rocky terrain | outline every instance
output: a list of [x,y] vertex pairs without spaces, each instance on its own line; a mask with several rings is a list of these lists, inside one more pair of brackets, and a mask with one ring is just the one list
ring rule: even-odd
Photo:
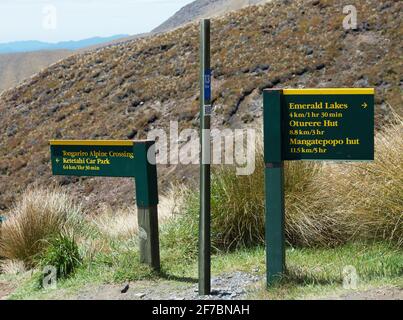
[[[113,205],[130,204],[133,197],[133,182],[129,179],[115,179],[59,178],[51,177],[48,139],[143,139],[152,128],[167,128],[170,120],[179,120],[181,128],[198,127],[199,92],[198,75],[198,25],[194,23],[170,32],[131,41],[71,56],[43,71],[16,88],[5,92],[0,97],[0,212],[8,209],[16,198],[27,186],[36,184],[47,185],[53,182],[65,186],[91,206],[105,201]],[[298,1],[278,0],[268,4],[249,7],[212,20],[212,52],[214,119],[213,128],[253,126],[260,124],[262,112],[261,93],[265,88],[280,87],[376,87],[376,121],[378,129],[388,118],[389,104],[401,113],[403,80],[402,56],[403,50],[401,45],[403,6],[401,1],[372,0],[348,1],[314,0]],[[160,182],[165,185],[178,178],[189,182],[198,167],[159,166]],[[357,30],[344,30],[342,24],[344,18],[343,5],[354,4],[357,8],[359,22]]]

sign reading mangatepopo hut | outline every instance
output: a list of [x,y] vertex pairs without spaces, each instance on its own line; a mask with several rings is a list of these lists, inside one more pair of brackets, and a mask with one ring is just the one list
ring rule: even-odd
[[72,176],[126,177],[135,178],[136,199],[138,210],[138,216],[140,247],[140,256],[141,262],[146,263],[158,270],[160,266],[158,224],[158,213],[157,209],[158,201],[157,170],[156,171],[154,141],[132,141],[68,140],[50,140],[52,170],[53,175]]
[[267,281],[269,285],[278,280],[284,273],[285,268],[284,199],[284,179],[283,160],[331,160],[354,161],[368,161],[374,159],[374,89],[339,88],[333,89],[322,89],[277,89],[264,91],[264,154],[266,167],[265,172],[266,202],[266,241],[267,263]]

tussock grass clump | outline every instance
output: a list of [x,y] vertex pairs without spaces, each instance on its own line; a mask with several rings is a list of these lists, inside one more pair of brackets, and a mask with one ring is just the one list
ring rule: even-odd
[[394,113],[393,121],[394,123],[384,128],[382,132],[377,134],[375,140],[376,149],[374,162],[335,166],[332,171],[332,192],[337,203],[337,211],[348,216],[351,237],[367,240],[384,240],[402,247],[403,243],[403,126],[403,119]]
[[330,189],[324,187],[323,182],[327,184],[328,172],[325,166],[319,162],[291,161],[285,163],[285,229],[286,239],[289,244],[293,246],[313,247],[316,246],[327,246],[332,247],[344,243],[347,236],[346,223],[344,212],[336,212],[333,201]]
[[46,240],[47,240],[58,234],[65,228],[70,229],[80,226],[78,220],[80,209],[68,195],[56,189],[39,189],[27,190],[7,216],[7,220],[2,224],[2,228],[0,242],[0,256],[9,259],[22,261],[29,267],[34,266],[34,258],[44,250],[47,246]]
[[264,163],[263,158],[260,154],[256,159],[255,164],[255,171],[250,175],[237,176],[235,171],[230,167],[220,167],[215,170],[212,180],[212,228],[214,243],[219,249],[232,249],[240,247],[247,247],[255,244],[264,242],[264,201],[264,181],[261,174],[264,170]]

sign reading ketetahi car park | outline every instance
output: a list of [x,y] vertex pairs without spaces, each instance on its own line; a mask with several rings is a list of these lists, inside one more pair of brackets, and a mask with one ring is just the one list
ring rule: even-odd
[[374,88],[354,89],[341,88],[333,89],[322,89],[277,89],[264,91],[264,139],[266,206],[266,238],[267,260],[267,283],[271,284],[281,278],[285,269],[284,198],[284,185],[283,160],[324,160],[369,161],[374,159]]
[[147,263],[155,269],[160,269],[158,225],[158,213],[157,209],[158,201],[157,170],[156,172],[154,141],[109,141],[87,140],[51,140],[50,144],[52,169],[53,175],[72,176],[126,177],[135,178],[136,199],[138,210],[138,217],[140,241],[140,258],[142,262]]

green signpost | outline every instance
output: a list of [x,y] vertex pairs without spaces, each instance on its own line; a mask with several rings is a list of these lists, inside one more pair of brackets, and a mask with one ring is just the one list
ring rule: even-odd
[[71,140],[51,140],[50,144],[52,169],[53,175],[74,176],[128,177],[135,178],[136,199],[138,210],[138,216],[140,247],[140,259],[142,263],[146,263],[156,270],[160,269],[159,239],[158,230],[158,196],[157,173],[155,161],[154,141],[125,141]]
[[270,286],[284,275],[285,267],[284,203],[284,160],[358,160],[362,161],[374,159],[374,89],[370,88],[358,89],[329,89],[277,89],[264,91],[264,154],[266,167],[265,172],[266,204],[266,220],[267,282]]

